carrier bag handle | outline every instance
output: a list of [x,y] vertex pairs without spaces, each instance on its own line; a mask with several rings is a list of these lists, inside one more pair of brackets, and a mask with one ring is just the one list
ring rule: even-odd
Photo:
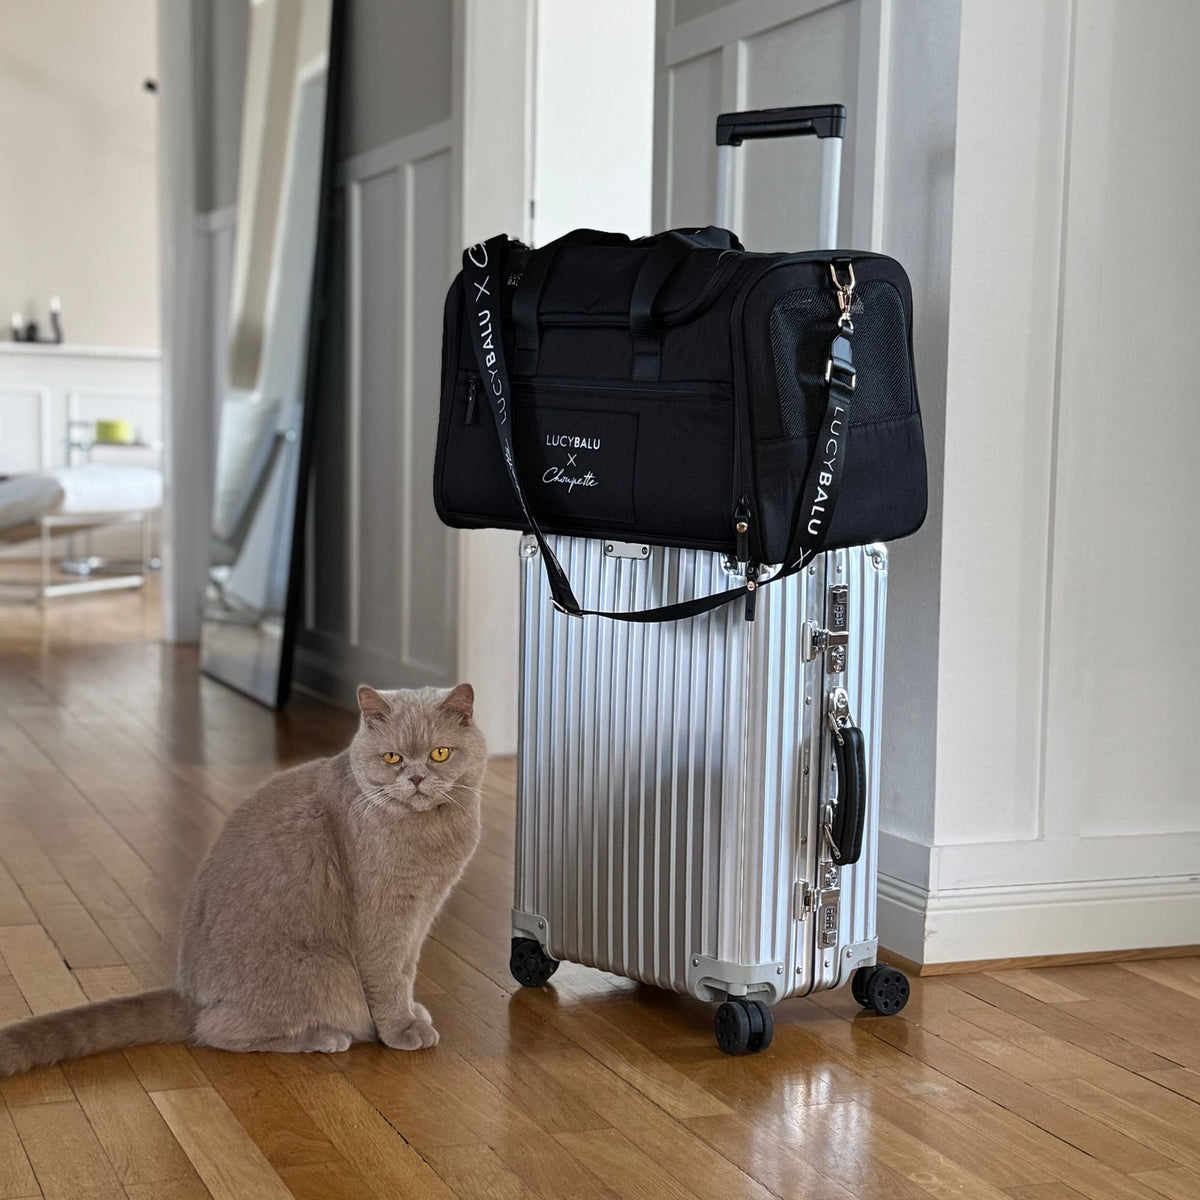
[[845,455],[849,412],[856,384],[850,342],[853,326],[849,318],[853,271],[848,286],[840,284],[832,262],[831,271],[838,286],[842,317],[832,342],[826,374],[829,391],[826,411],[794,519],[783,568],[761,585],[752,578],[743,586],[654,609],[620,612],[583,609],[574,595],[570,582],[527,503],[516,463],[511,427],[512,391],[505,363],[499,300],[508,245],[508,237],[501,235],[469,247],[463,255],[463,282],[469,308],[468,321],[477,363],[495,422],[503,458],[513,490],[540,549],[554,605],[563,614],[576,617],[591,615],[634,623],[688,619],[747,596],[747,619],[753,619],[752,602],[757,589],[798,572],[825,545],[839,493]]
[[587,229],[576,229],[538,249],[532,250],[526,260],[520,282],[513,295],[512,316],[514,331],[514,366],[517,374],[536,374],[540,346],[539,312],[541,299],[549,271],[561,249],[570,244],[589,245],[629,246],[631,240],[627,235]]
[[[514,373],[518,375],[536,374],[541,335],[539,320],[541,302],[548,275],[562,248],[573,245],[624,247],[649,243],[652,247],[637,277],[631,298],[630,321],[635,337],[635,379],[657,379],[659,342],[654,330],[651,311],[658,294],[667,278],[690,249],[742,249],[740,241],[728,230],[710,226],[692,231],[676,230],[635,241],[624,234],[578,228],[529,253],[512,301],[512,317],[514,332]],[[644,357],[652,374],[638,375],[638,364]]]
[[677,266],[695,249],[739,250],[742,245],[730,231],[716,226],[709,226],[689,232],[673,230],[660,236],[641,267],[632,290],[629,321],[634,343],[634,361],[632,379],[639,381],[655,381],[659,379],[661,360],[661,341],[653,319],[653,307],[658,295]]

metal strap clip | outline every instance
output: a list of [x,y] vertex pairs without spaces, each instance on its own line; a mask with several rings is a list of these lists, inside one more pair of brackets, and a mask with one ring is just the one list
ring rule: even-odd
[[853,295],[856,284],[856,280],[852,262],[847,262],[848,282],[844,283],[839,279],[836,264],[831,261],[829,265],[833,283],[837,292],[837,296],[840,313],[838,324],[840,328],[844,328],[848,332],[853,333],[852,311]]

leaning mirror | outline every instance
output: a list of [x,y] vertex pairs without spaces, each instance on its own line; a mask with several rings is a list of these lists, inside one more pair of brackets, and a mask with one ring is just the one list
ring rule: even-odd
[[270,706],[280,707],[287,699],[297,614],[304,497],[320,350],[319,298],[327,284],[340,0],[252,0],[249,6],[248,54],[242,124],[226,385],[220,406],[210,558],[205,594],[201,662],[203,671]]

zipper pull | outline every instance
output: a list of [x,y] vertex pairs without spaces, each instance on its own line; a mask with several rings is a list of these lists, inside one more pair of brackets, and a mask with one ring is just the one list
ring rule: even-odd
[[476,399],[480,381],[478,377],[473,375],[469,378],[468,385],[465,425],[469,426],[476,423]]
[[734,511],[734,523],[736,556],[739,566],[747,563],[749,558],[749,544],[750,512],[748,502],[744,496],[738,503]]
[[757,592],[757,578],[759,570],[759,565],[755,563],[748,563],[746,567],[747,589],[745,600],[745,621],[754,621],[756,614]]

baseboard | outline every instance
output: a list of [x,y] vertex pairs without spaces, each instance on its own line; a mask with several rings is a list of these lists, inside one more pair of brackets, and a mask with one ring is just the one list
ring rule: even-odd
[[910,964],[920,964],[921,974],[1072,962],[1105,961],[1161,956],[1167,952],[1192,953],[1200,942],[1200,878],[1194,875],[958,889],[931,894],[923,888],[881,873],[879,884],[878,923],[880,941]]
[[902,955],[881,946],[879,953],[879,959],[904,971],[912,977],[932,977],[971,973],[1050,967],[1129,962],[1158,959],[1200,957],[1200,944],[1181,946],[1058,954],[1010,958],[985,959],[954,962],[918,964]]
[[345,680],[342,666],[309,647],[297,644],[294,649],[292,672],[293,686],[335,707],[348,711],[355,711],[357,707],[356,688]]

